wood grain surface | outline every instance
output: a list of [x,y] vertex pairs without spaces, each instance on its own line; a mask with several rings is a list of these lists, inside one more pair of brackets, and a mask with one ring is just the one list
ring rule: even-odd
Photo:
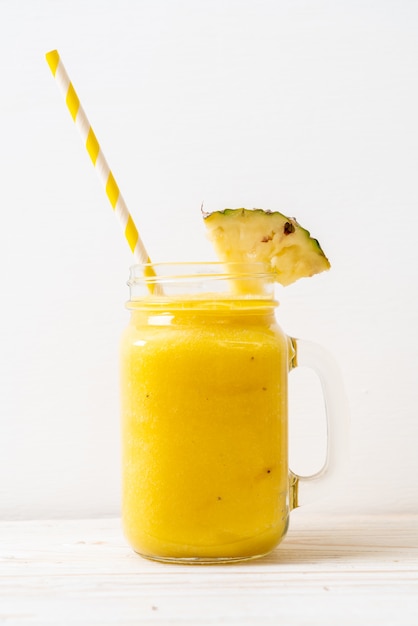
[[230,566],[194,566],[165,565],[145,560],[132,552],[123,539],[119,519],[104,519],[0,522],[0,624],[5,626],[62,625],[189,625],[238,624],[242,625],[341,626],[358,624],[362,626],[415,626],[418,622],[418,515],[352,517],[311,515],[306,511],[292,513],[291,527],[285,542],[269,556],[259,560]]

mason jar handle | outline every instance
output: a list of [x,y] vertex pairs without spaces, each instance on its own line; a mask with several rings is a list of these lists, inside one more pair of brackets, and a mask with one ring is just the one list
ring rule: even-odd
[[290,488],[290,509],[310,503],[329,493],[333,487],[340,479],[346,467],[348,458],[348,404],[342,379],[339,369],[332,355],[318,344],[305,340],[290,338],[292,350],[291,369],[298,367],[308,367],[316,373],[320,381],[324,400],[327,431],[327,440],[326,457],[323,467],[313,475],[305,476],[299,476],[290,470],[289,474]]

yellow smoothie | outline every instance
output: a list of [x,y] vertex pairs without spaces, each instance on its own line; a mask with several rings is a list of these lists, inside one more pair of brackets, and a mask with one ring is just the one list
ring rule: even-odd
[[145,556],[161,559],[199,559],[204,562],[249,558],[268,553],[284,536],[288,524],[287,381],[289,357],[288,339],[275,323],[274,302],[204,296],[183,300],[150,297],[129,304],[132,319],[122,339],[122,374],[121,378],[123,453],[123,523],[126,536],[134,550]]

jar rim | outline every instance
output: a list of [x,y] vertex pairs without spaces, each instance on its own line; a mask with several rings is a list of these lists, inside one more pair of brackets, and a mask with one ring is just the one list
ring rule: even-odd
[[130,266],[130,274],[128,285],[132,286],[136,284],[157,284],[172,281],[182,282],[191,281],[198,279],[211,280],[240,279],[256,279],[273,280],[273,273],[270,266],[266,263],[255,261],[233,261],[229,262],[215,261],[189,261],[185,262],[162,262],[138,264]]
[[226,301],[235,298],[271,302],[274,296],[275,277],[269,266],[264,263],[248,261],[238,262],[231,262],[211,261],[204,262],[147,263],[142,265],[133,265],[130,269],[130,275],[128,283],[130,290],[130,301],[137,301],[146,298],[161,301],[167,298],[183,299],[193,297],[196,301],[220,299]]

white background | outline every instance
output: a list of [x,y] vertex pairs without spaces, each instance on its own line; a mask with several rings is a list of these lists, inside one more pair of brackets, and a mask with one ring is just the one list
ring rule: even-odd
[[[413,0],[71,0],[0,0],[0,181],[1,187],[0,516],[6,518],[112,515],[119,512],[118,341],[128,316],[124,308],[130,253],[44,59],[45,51],[59,50],[153,260],[213,260],[199,213],[202,200],[208,210],[240,206],[276,209],[298,218],[320,241],[332,263],[332,271],[280,291],[279,319],[287,333],[318,341],[334,353],[344,376],[351,412],[351,465],[342,488],[321,506],[344,512],[418,512],[418,305],[417,296],[418,262],[418,3]],[[320,463],[323,431],[317,385],[310,376],[293,377],[292,461],[297,471],[311,470]]]

